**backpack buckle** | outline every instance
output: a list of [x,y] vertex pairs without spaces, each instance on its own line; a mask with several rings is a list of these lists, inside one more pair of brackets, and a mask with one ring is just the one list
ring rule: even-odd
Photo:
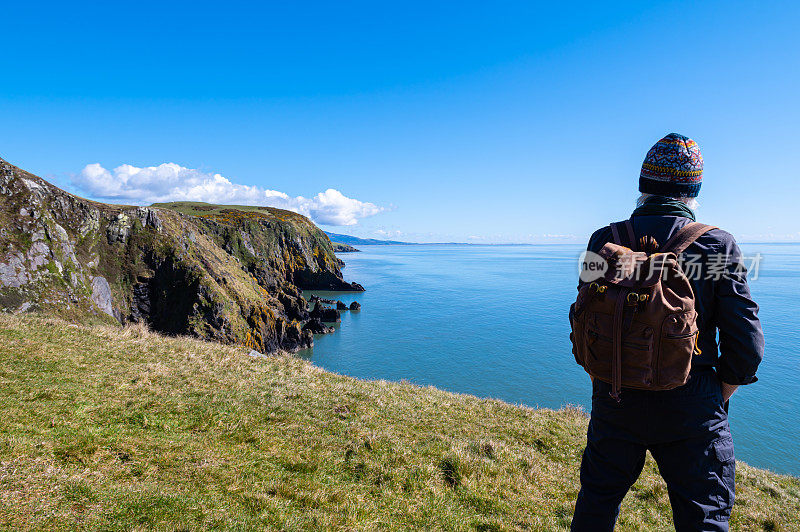
[[607,285],[602,285],[596,282],[592,282],[589,286],[590,292],[595,293],[604,294],[607,289]]

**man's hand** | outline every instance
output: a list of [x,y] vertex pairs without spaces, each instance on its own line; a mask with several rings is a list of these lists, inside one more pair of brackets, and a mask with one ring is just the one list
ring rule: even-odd
[[720,381],[723,400],[726,403],[738,388],[740,386],[730,384]]

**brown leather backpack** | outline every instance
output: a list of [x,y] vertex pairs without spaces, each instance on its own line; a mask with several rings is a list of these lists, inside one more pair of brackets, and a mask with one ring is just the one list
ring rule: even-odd
[[[611,396],[618,400],[621,387],[650,390],[668,390],[687,383],[693,355],[700,352],[697,346],[698,330],[694,294],[690,283],[679,263],[678,256],[700,236],[714,227],[698,223],[690,223],[678,230],[657,253],[635,252],[638,247],[631,221],[611,225],[614,242],[604,245],[599,254],[609,265],[600,279],[580,285],[576,302],[570,307],[571,335],[575,359],[590,375],[612,385]],[[620,237],[622,226],[627,233],[631,247],[623,246]],[[653,240],[649,239],[650,246],[657,247]],[[643,237],[642,244],[646,244],[649,237]]]

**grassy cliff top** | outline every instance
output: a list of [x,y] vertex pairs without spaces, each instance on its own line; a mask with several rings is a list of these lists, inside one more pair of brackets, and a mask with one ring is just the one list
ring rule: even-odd
[[306,221],[307,219],[301,215],[292,211],[272,207],[262,206],[226,205],[211,204],[202,202],[196,202],[182,201],[180,202],[154,203],[151,207],[175,211],[186,215],[206,217],[223,217],[228,214],[236,212],[240,214],[245,214],[258,215],[269,218],[277,218],[283,221],[289,220],[296,221]]
[[[405,384],[359,380],[329,373],[295,357],[250,358],[242,349],[185,338],[164,338],[140,328],[86,327],[34,316],[0,315],[0,529],[207,529],[397,529],[560,530],[568,527],[578,486],[578,463],[585,439],[586,415],[577,409],[537,410]],[[738,490],[732,525],[734,530],[800,530],[800,480],[738,464]],[[650,459],[641,477],[625,500],[618,530],[672,530],[667,493]]]

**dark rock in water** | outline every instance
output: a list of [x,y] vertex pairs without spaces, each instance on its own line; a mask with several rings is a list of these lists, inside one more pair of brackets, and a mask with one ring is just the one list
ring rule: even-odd
[[340,301],[336,301],[336,306],[337,310],[341,311],[344,310],[348,310],[348,307],[344,302]]
[[334,332],[336,330],[332,327],[327,326],[318,318],[312,318],[303,326],[302,331],[309,331],[314,334],[326,334]]
[[348,283],[341,278],[340,263],[337,262],[334,269],[333,265],[330,270],[320,271],[312,271],[309,269],[295,271],[291,279],[292,283],[306,290],[354,291],[365,291],[362,285],[354,282]]
[[359,311],[361,308],[361,304],[356,301],[354,301],[350,304],[349,309],[349,310],[354,311]]
[[325,307],[318,302],[310,314],[311,319],[316,318],[324,322],[341,322],[341,315],[339,311],[333,308]]
[[316,295],[312,295],[309,300],[309,303],[320,303],[332,305],[336,303],[337,302],[331,299],[321,298],[322,297]]
[[321,317],[322,321],[329,322],[341,322],[341,315],[339,311],[331,308],[332,309],[324,309]]
[[332,242],[333,247],[335,252],[349,253],[361,251],[348,244],[336,242]]

